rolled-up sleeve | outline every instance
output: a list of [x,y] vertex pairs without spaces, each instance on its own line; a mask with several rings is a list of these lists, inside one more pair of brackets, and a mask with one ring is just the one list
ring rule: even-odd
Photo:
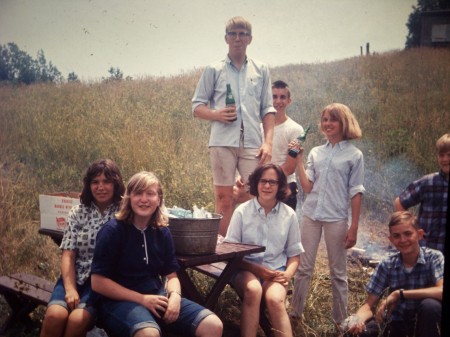
[[286,243],[286,250],[285,248],[287,258],[288,258],[299,255],[304,252],[304,249],[301,243],[301,236],[300,229],[297,217],[295,215],[291,220],[290,225],[288,237],[287,236],[288,239]]
[[215,85],[214,81],[215,75],[215,69],[209,66],[204,69],[204,70],[197,84],[196,90],[192,99],[192,113],[200,105],[208,105],[213,98]]
[[355,155],[355,160],[353,161],[353,165],[350,173],[349,186],[349,199],[353,198],[356,194],[360,193],[365,194],[365,189],[363,185],[364,183],[364,161],[362,152],[358,151]]

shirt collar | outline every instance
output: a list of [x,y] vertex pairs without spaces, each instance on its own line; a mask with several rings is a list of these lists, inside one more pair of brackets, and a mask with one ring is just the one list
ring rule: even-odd
[[[231,59],[230,58],[228,54],[227,53],[225,60],[226,63],[230,65],[233,65],[234,66]],[[243,64],[247,64],[248,62],[248,58],[247,55]]]
[[[339,142],[335,145],[341,150],[345,149],[348,145],[349,147],[349,140],[343,140]],[[327,139],[327,141],[325,145],[326,147],[330,147],[331,149],[332,145]]]
[[[419,250],[419,255],[415,265],[414,266],[418,264],[426,264],[424,252],[424,247],[420,247]],[[403,268],[403,266],[402,257],[400,252],[398,252],[398,259],[396,259],[395,263],[395,267],[398,268]]]
[[[262,206],[259,203],[256,197],[255,196],[252,200],[252,201],[257,212],[258,213],[264,212],[264,210]],[[277,202],[275,206],[272,208],[271,213],[275,213],[279,212],[280,204],[280,202]]]
[[[112,203],[106,207],[104,214],[108,214],[110,213],[112,208],[116,206],[114,205],[116,204]],[[97,210],[100,214],[100,211],[97,205],[93,202],[91,204],[91,208]]]

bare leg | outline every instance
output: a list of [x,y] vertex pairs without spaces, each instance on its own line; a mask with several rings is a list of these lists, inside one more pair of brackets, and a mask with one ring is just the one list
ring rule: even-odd
[[92,328],[93,324],[93,320],[91,314],[87,310],[81,309],[75,309],[70,313],[64,335],[64,337],[85,337],[88,331]]
[[262,292],[262,287],[260,282],[253,273],[242,271],[236,277],[235,288],[242,298],[241,317],[241,337],[256,337],[259,324],[259,314]]
[[216,213],[222,214],[223,217],[220,222],[219,229],[219,234],[225,237],[230,221],[231,217],[233,213],[235,204],[233,194],[233,186],[215,186],[215,205],[216,203],[215,209]]
[[223,325],[221,320],[215,315],[209,315],[202,320],[197,328],[195,335],[197,337],[221,337],[222,335],[223,329]]
[[59,305],[54,304],[47,308],[43,323],[41,328],[40,337],[58,337],[63,336],[69,314],[67,310],[63,307]]
[[266,306],[269,313],[271,323],[276,337],[293,337],[292,329],[288,315],[286,309],[285,301],[287,293],[286,288],[282,285],[278,283],[274,282],[266,282],[263,284],[264,294],[264,298],[266,302]]
[[145,328],[138,330],[134,335],[133,337],[160,337],[160,335],[159,331],[155,328]]

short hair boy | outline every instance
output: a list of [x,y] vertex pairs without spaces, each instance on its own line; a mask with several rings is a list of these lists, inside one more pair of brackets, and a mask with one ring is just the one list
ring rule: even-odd
[[[384,328],[383,336],[391,336],[400,337],[405,336],[428,337],[440,336],[440,329],[444,275],[444,256],[440,251],[420,246],[419,241],[423,235],[424,231],[418,227],[415,216],[407,211],[400,211],[392,214],[389,223],[389,239],[398,251],[383,259],[374,272],[366,287],[368,294],[366,301],[356,313],[345,320],[343,328],[351,335],[366,336],[379,336],[379,331]],[[377,303],[383,296],[386,291],[388,295],[376,307]]]
[[[228,46],[228,53],[224,59],[205,68],[197,85],[192,101],[192,112],[195,117],[211,121],[211,128],[209,144],[210,159],[215,193],[215,211],[223,215],[219,227],[219,234],[225,236],[235,205],[233,191],[236,169],[245,183],[257,166],[270,161],[272,154],[272,143],[275,113],[272,102],[270,73],[268,65],[262,63],[247,56],[247,48],[252,42],[252,28],[250,23],[242,17],[232,17],[226,25],[225,34],[225,41]],[[235,99],[235,105],[230,106],[226,104],[227,88],[228,84]],[[262,134],[259,126],[262,121],[265,134]]]
[[433,173],[426,175],[410,184],[394,201],[394,207],[396,211],[404,211],[415,205],[420,205],[418,216],[419,227],[424,230],[424,238],[421,242],[421,245],[444,252],[445,248],[445,241],[448,206],[448,202],[450,155],[450,133],[446,133],[436,141],[436,152],[438,164],[440,168],[438,172]]

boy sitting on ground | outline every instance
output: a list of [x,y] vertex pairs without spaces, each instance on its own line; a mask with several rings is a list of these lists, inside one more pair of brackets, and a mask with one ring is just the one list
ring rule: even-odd
[[[389,222],[389,239],[398,251],[384,259],[377,267],[366,288],[368,293],[366,301],[358,311],[344,321],[343,328],[347,331],[347,335],[370,336],[380,336],[379,332],[383,330],[383,336],[407,337],[405,336],[428,337],[440,336],[440,329],[444,275],[444,256],[440,251],[424,247],[420,247],[419,242],[423,237],[424,231],[418,227],[416,219],[409,211],[393,212]],[[375,306],[386,291],[389,295],[380,301],[379,306]]]

